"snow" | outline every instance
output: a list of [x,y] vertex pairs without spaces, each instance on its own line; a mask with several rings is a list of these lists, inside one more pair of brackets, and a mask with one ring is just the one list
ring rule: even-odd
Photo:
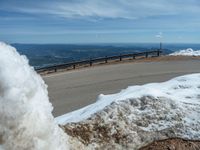
[[35,72],[33,68],[28,65],[28,59],[24,56],[20,56],[17,52],[15,48],[0,41],[0,117],[0,135],[1,143],[0,149],[9,150],[23,150],[27,149],[32,150],[62,150],[67,149],[67,135],[60,129],[56,123],[52,114],[53,107],[49,101],[47,89],[47,86],[39,75]]
[[[79,110],[54,118],[52,114],[53,107],[49,101],[48,95],[47,86],[39,75],[35,72],[33,68],[28,65],[28,61],[25,56],[21,56],[17,53],[16,49],[0,41],[0,133],[0,150],[23,150],[27,149],[32,150],[58,150],[77,149],[136,149],[155,140],[176,137],[200,140],[200,73],[186,75],[178,77],[162,83],[153,83],[142,85],[131,86],[118,93],[109,95],[99,95],[96,102]],[[77,136],[82,129],[87,132],[86,139],[88,143],[84,145],[85,138],[81,139],[85,132],[81,132],[81,136]],[[58,123],[62,126],[68,134],[66,134],[58,127]],[[69,135],[74,133],[77,135]]]
[[200,50],[194,50],[190,48],[186,49],[174,52],[174,53],[169,54],[169,55],[174,56],[180,56],[178,55],[187,56],[200,56]]
[[187,75],[175,78],[163,83],[152,83],[140,86],[131,86],[126,89],[125,89],[118,93],[110,95],[105,95],[101,94],[97,99],[97,102],[81,109],[58,117],[56,119],[59,124],[65,124],[71,122],[78,122],[88,118],[93,114],[104,109],[105,107],[109,105],[113,102],[116,102],[124,100],[136,98],[140,98],[147,95],[155,98],[164,97],[168,99],[170,99],[174,101],[174,103],[177,103],[181,105],[185,103],[187,103],[195,105],[200,105],[200,74],[194,74],[190,75]]
[[4,150],[2,145],[0,145],[0,150]]
[[118,93],[110,95],[100,95],[97,100],[97,102],[79,110],[72,112],[56,118],[57,122],[62,125],[68,133],[69,136],[74,137],[81,141],[85,141],[84,135],[89,138],[85,142],[87,143],[84,149],[138,149],[156,140],[161,140],[171,138],[180,138],[194,140],[200,140],[200,73],[196,73],[178,77],[162,83],[152,83],[139,86],[131,86]]

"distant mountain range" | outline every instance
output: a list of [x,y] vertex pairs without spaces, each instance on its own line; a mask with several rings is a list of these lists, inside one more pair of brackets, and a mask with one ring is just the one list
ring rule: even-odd
[[[23,44],[12,44],[19,52],[21,54],[26,55],[29,60],[31,65],[37,68],[52,65],[81,60],[93,58],[109,56],[123,54],[139,52],[154,50],[159,48],[159,44],[152,43],[148,44],[149,43],[145,43],[141,44],[76,44]],[[164,47],[163,51],[166,55],[167,54],[171,53],[177,50],[189,48],[197,49],[199,48],[200,50],[200,44],[165,44]]]

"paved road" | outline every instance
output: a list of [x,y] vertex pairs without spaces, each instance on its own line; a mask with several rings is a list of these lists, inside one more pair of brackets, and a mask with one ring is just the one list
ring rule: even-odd
[[48,85],[48,88],[50,99],[54,107],[53,113],[55,117],[77,109],[92,103],[95,102],[96,98],[99,94],[109,94],[118,92],[119,90],[131,85],[139,85],[151,82],[158,82],[165,81],[174,77],[181,75],[200,72],[200,60],[189,60],[185,61],[180,61],[158,62],[153,62],[131,63],[113,65],[101,66],[68,72],[65,72],[57,74],[48,75],[43,77],[45,81]]

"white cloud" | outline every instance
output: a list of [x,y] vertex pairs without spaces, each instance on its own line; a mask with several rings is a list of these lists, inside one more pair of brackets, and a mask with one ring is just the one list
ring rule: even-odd
[[160,32],[156,35],[156,38],[161,38],[159,39],[163,38],[163,34],[164,33]]
[[43,14],[54,15],[67,18],[79,18],[83,17],[92,18],[120,18],[131,19],[142,18],[152,16],[172,15],[200,13],[199,1],[195,0],[185,0],[184,2],[179,0],[151,0],[145,1],[147,0],[139,0],[141,1],[135,0],[86,0],[82,1],[78,0],[72,1],[48,1],[38,2],[26,4],[15,3],[14,7],[8,6],[13,10],[22,12],[26,13],[37,14]]

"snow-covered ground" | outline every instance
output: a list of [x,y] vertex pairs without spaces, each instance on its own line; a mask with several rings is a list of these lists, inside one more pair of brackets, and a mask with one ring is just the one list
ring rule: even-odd
[[140,98],[144,96],[149,96],[153,97],[157,99],[161,97],[173,100],[177,105],[181,106],[186,103],[188,103],[192,105],[199,105],[200,103],[200,74],[191,74],[193,75],[188,75],[175,78],[163,83],[152,83],[140,86],[131,86],[126,89],[123,90],[119,93],[114,94],[110,95],[105,95],[101,94],[97,99],[97,102],[81,109],[61,116],[56,118],[57,122],[60,124],[65,124],[69,122],[76,122],[81,121],[88,118],[93,114],[103,109],[107,106],[111,104],[113,102],[117,102],[126,100],[131,99],[135,99]]
[[[99,95],[97,102],[81,109],[61,116],[54,119],[52,115],[52,107],[48,97],[47,87],[41,77],[35,72],[33,68],[28,65],[28,61],[25,57],[18,54],[15,48],[0,42],[0,150],[23,150],[27,149],[32,150],[52,150],[56,150],[77,149],[136,149],[155,140],[176,137],[186,138],[200,140],[200,73],[192,74],[178,77],[162,83],[152,83],[140,86],[131,86],[118,93],[110,95]],[[65,134],[58,125],[59,123],[67,134]]]
[[177,51],[173,53],[172,53],[168,55],[175,56],[182,56],[180,55],[185,56],[200,56],[200,50],[194,50],[190,48],[187,49],[178,51]]
[[200,73],[197,73],[178,77],[162,83],[153,83],[140,86],[131,86],[118,93],[110,95],[100,95],[97,100],[97,102],[79,110],[72,112],[56,118],[57,122],[63,125],[67,133],[73,137],[75,137],[87,145],[85,148],[92,149],[96,148],[99,149],[107,149],[111,148],[118,149],[137,149],[155,140],[158,140],[176,137],[196,140],[200,140]]

